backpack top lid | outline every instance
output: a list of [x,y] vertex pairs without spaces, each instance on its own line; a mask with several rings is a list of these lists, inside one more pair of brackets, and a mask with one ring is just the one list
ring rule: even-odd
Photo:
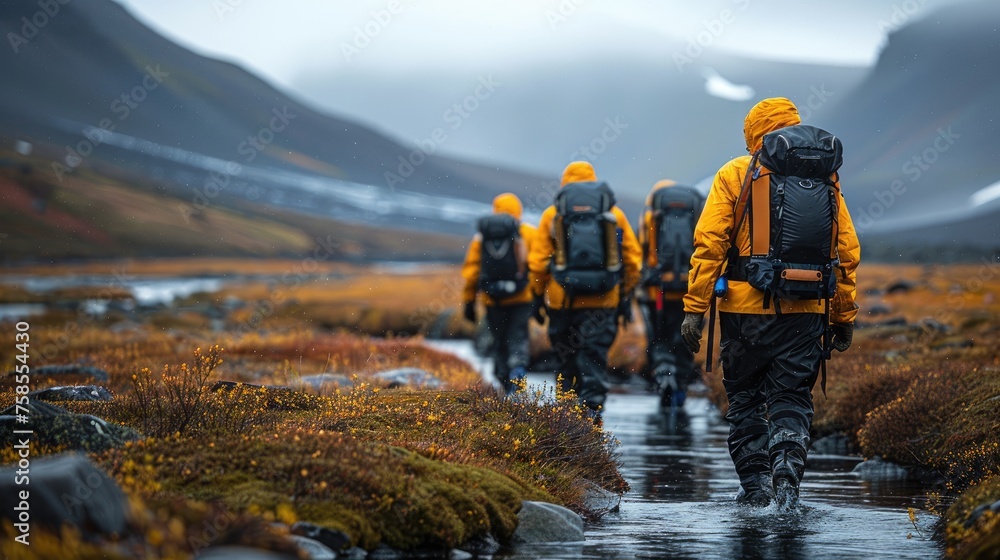
[[[591,182],[577,182],[565,184],[555,196],[555,206],[558,213],[563,214],[584,211],[608,212],[616,203],[615,195],[608,184],[603,181],[593,181]],[[578,202],[592,201],[594,207],[590,210],[582,210]],[[601,200],[607,201],[607,208],[600,208]],[[572,199],[571,203],[572,207],[567,206],[567,198]]]
[[477,230],[485,240],[510,238],[519,234],[519,224],[516,218],[508,214],[502,213],[488,215],[478,219]]
[[654,191],[650,205],[653,210],[663,211],[673,208],[687,210],[693,210],[700,215],[703,205],[703,198],[700,193],[691,187],[677,185],[669,187],[663,188]]
[[825,130],[809,125],[796,125],[779,129],[764,135],[760,159],[761,164],[776,174],[787,176],[811,178],[828,178],[840,168],[843,162],[843,146],[838,138]]

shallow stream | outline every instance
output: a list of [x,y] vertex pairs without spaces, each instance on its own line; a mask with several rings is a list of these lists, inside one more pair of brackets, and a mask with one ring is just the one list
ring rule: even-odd
[[[943,553],[942,543],[932,535],[935,518],[920,511],[927,490],[912,482],[866,482],[850,472],[860,458],[812,455],[802,484],[800,506],[790,513],[781,513],[772,508],[756,509],[736,505],[733,500],[739,484],[726,448],[727,424],[705,398],[689,398],[682,412],[674,420],[660,410],[657,396],[644,393],[610,394],[604,416],[604,427],[620,440],[621,472],[631,485],[618,510],[587,526],[585,543],[523,550],[495,557],[507,560],[538,559],[709,558],[807,558],[811,560],[855,558],[941,558]],[[488,362],[476,356],[466,342],[430,343],[458,354],[480,367],[485,379],[492,379]],[[530,374],[530,384],[552,386],[552,375]],[[909,507],[917,508],[916,524],[910,522]]]

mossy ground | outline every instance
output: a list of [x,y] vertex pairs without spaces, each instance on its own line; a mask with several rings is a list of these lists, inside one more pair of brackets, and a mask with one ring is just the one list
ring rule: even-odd
[[[290,297],[260,314],[258,303],[273,301],[273,288],[265,281],[234,285],[217,294],[194,295],[183,306],[221,306],[230,295],[248,304],[225,319],[220,333],[201,312],[159,311],[138,325],[116,316],[100,321],[63,309],[32,319],[32,347],[35,363],[83,363],[108,370],[114,402],[71,406],[156,437],[95,458],[111,471],[138,503],[135,530],[145,538],[103,549],[71,535],[38,537],[49,552],[69,542],[82,558],[92,548],[94,558],[125,549],[124,557],[187,558],[199,542],[280,542],[267,521],[311,520],[345,530],[356,543],[443,547],[483,531],[508,536],[515,506],[523,499],[548,499],[588,514],[584,494],[589,483],[619,493],[626,487],[617,470],[614,442],[585,420],[571,397],[540,408],[529,398],[505,399],[477,385],[480,377],[466,362],[422,347],[418,336],[434,328],[440,336],[470,336],[473,328],[459,318],[457,268],[447,267],[400,273],[331,265],[286,291]],[[861,322],[873,324],[898,316],[905,325],[859,327],[853,348],[830,361],[827,397],[816,392],[815,437],[842,431],[850,436],[866,456],[879,456],[938,474],[946,483],[944,504],[959,495],[946,516],[949,555],[958,558],[995,547],[996,517],[986,513],[967,528],[964,523],[975,506],[1000,500],[1000,440],[1000,275],[990,265],[935,267],[863,266],[860,275]],[[225,379],[265,385],[294,385],[302,376],[322,371],[351,376],[352,386],[317,394],[246,387],[233,391],[203,391],[208,380]],[[405,365],[428,370],[446,383],[443,391],[390,390],[375,383],[371,373]],[[635,324],[620,334],[611,355],[611,366],[623,374],[641,371],[644,352],[641,325]],[[228,519],[225,534],[205,539],[205,519]],[[704,377],[714,399],[724,410],[719,372]],[[205,382],[184,386],[185,372],[211,370]],[[34,378],[34,389],[86,380]],[[121,292],[83,292],[60,297],[122,298]],[[214,344],[225,347],[222,363],[203,362]],[[532,325],[534,352],[545,349],[544,330]],[[13,347],[1,347],[0,367],[11,370]],[[0,400],[13,402],[10,376],[0,386]],[[182,274],[186,265],[174,261],[155,271]],[[9,292],[14,301],[39,298],[22,290]],[[229,271],[233,265],[199,262],[197,266]],[[170,386],[189,400],[169,402]],[[478,484],[483,493],[456,491],[467,484]],[[256,263],[243,261],[234,270],[253,271]],[[270,265],[267,270],[281,273],[293,265]],[[912,284],[887,292],[900,279]],[[388,339],[369,339],[366,334],[391,334]],[[878,304],[886,314],[867,314]],[[133,272],[149,266],[132,262]],[[413,493],[401,500],[401,487]],[[207,350],[191,360],[198,346]]]

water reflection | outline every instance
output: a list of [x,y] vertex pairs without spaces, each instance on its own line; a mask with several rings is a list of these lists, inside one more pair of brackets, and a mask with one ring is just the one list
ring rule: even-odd
[[868,484],[849,473],[856,460],[832,457],[812,463],[803,482],[801,506],[788,514],[772,508],[755,509],[736,505],[733,499],[739,484],[726,448],[727,424],[704,398],[690,398],[675,420],[663,414],[654,395],[617,394],[609,396],[604,424],[621,442],[622,473],[633,488],[623,499],[620,510],[586,527],[586,543],[524,549],[496,557],[508,559],[728,558],[803,558],[814,559],[883,557],[904,558],[941,558],[941,544],[927,536],[933,533],[930,516],[920,519],[922,538],[909,522],[906,507],[918,505],[925,490],[911,483]]

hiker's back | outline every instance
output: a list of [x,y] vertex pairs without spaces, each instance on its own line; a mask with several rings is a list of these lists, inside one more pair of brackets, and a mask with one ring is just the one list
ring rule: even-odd
[[555,251],[552,263],[553,277],[569,296],[602,294],[617,288],[622,279],[621,273],[622,267],[617,217],[612,210],[615,205],[614,194],[606,183],[587,182],[568,184],[562,188],[555,198],[555,212],[552,235],[555,242]]

